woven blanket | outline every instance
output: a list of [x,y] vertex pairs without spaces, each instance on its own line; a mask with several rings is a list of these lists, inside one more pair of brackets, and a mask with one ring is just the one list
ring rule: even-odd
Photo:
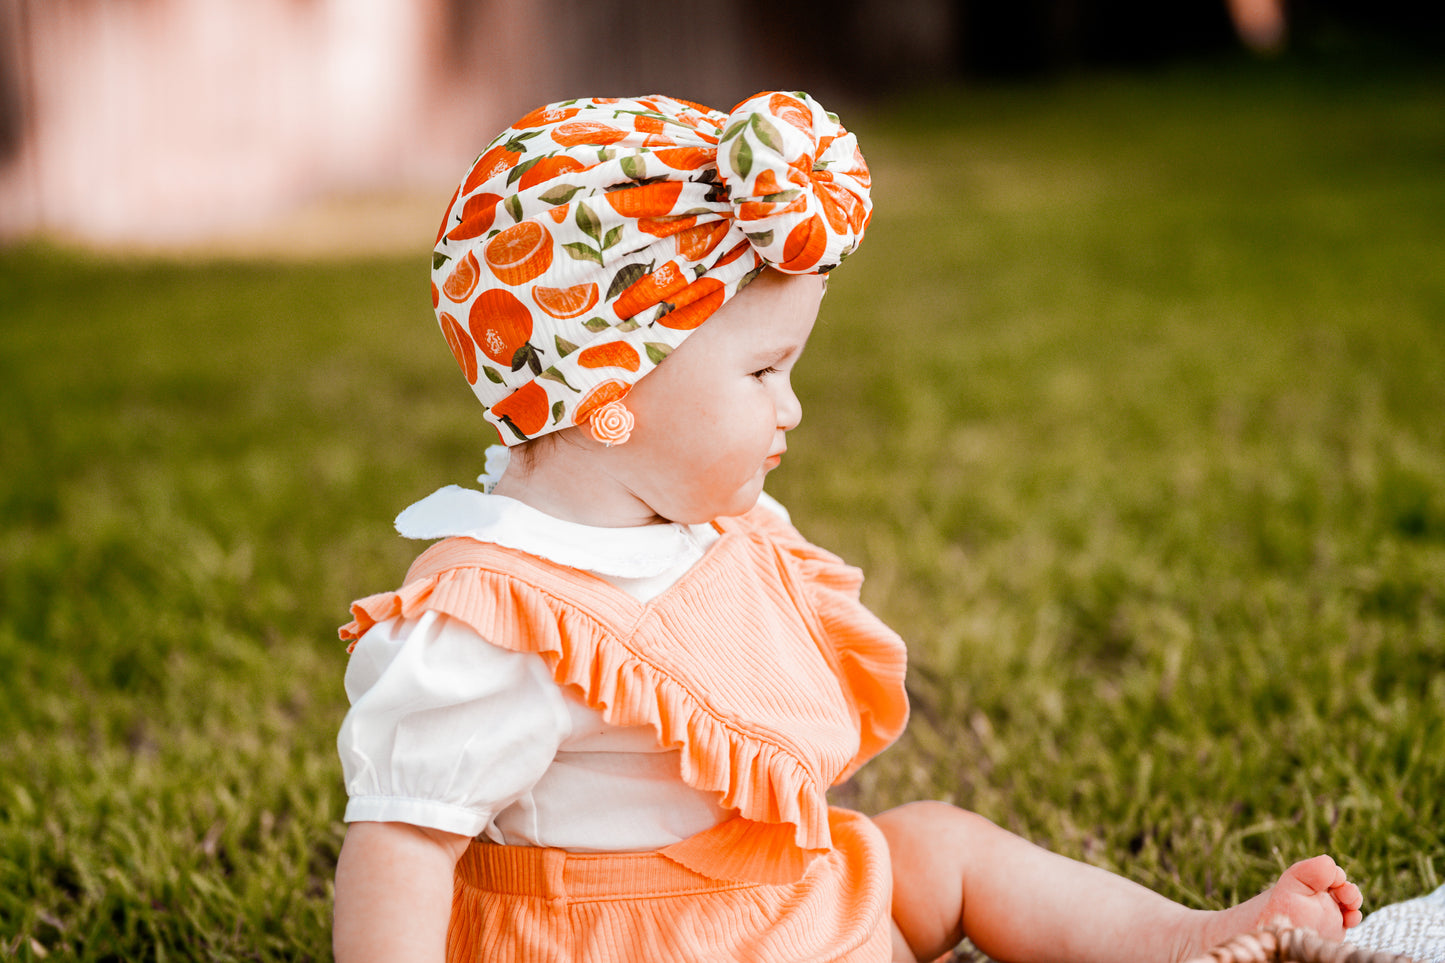
[[1344,941],[1365,948],[1405,955],[1421,963],[1445,963],[1445,885],[1426,896],[1382,907],[1369,914],[1361,924],[1348,932]]

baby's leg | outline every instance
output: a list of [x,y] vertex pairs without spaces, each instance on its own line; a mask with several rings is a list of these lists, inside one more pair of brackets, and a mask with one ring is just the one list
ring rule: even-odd
[[967,936],[986,954],[1001,961],[1169,961],[1181,960],[1241,932],[1250,931],[1281,913],[1330,937],[1359,921],[1359,892],[1326,856],[1293,865],[1269,893],[1221,913],[1190,910],[1112,873],[1045,851],[976,815],[941,803],[916,803],[881,814],[876,820],[889,842],[894,878],[893,918],[918,959],[931,960]]

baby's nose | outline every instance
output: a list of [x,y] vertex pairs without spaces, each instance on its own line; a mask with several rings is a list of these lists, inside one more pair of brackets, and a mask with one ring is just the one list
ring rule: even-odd
[[798,426],[801,420],[802,412],[801,403],[792,388],[790,383],[784,383],[776,404],[777,426],[784,431],[788,431]]

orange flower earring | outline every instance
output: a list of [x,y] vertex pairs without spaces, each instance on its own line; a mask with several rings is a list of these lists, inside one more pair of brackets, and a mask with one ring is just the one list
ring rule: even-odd
[[589,421],[589,426],[592,437],[607,447],[624,444],[629,438],[634,425],[634,415],[620,400],[614,400],[598,408],[593,412]]

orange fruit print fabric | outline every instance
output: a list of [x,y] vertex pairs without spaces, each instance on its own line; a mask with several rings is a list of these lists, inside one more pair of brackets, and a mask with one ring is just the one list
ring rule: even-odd
[[806,93],[764,92],[747,99],[729,114],[665,96],[582,99],[546,105],[517,120],[474,161],[446,209],[432,258],[432,300],[445,340],[504,443],[514,445],[551,431],[586,423],[602,398],[618,400],[765,266],[793,274],[826,273],[860,244],[871,212],[869,171],[853,135]]

